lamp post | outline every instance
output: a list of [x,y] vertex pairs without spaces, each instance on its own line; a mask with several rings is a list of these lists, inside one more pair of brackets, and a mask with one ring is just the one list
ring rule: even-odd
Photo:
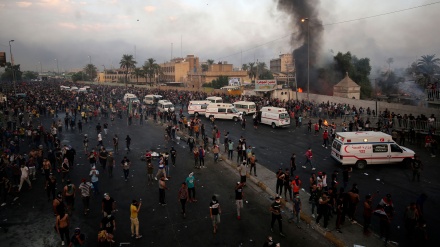
[[300,20],[302,21],[300,22],[306,22],[307,20],[307,98],[309,101],[309,80],[310,70],[309,72],[310,63],[309,58],[310,60],[309,49],[309,18],[304,18]]
[[104,78],[103,82],[105,83],[106,77],[106,69],[105,65],[101,65],[104,67]]
[[59,68],[58,59],[53,59],[56,61],[57,67],[57,74],[59,77],[60,71],[59,73]]
[[16,83],[15,76],[14,65],[12,52],[12,48],[11,43],[15,41],[14,40],[10,40],[9,42],[10,54],[11,66],[12,72],[13,84],[14,90],[14,94],[16,94]]

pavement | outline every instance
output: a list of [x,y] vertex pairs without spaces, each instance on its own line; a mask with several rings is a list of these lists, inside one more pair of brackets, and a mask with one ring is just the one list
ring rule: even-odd
[[[74,227],[79,227],[86,236],[87,246],[96,246],[100,221],[102,217],[101,210],[102,193],[107,192],[116,200],[117,209],[114,213],[116,220],[115,240],[118,246],[239,246],[246,247],[261,246],[268,235],[272,235],[275,242],[280,242],[282,246],[307,246],[326,247],[334,245],[305,224],[301,230],[293,224],[283,223],[285,238],[280,237],[278,226],[274,226],[274,232],[270,232],[270,213],[268,209],[274,198],[261,187],[249,182],[245,190],[245,198],[247,202],[242,210],[241,220],[237,220],[234,193],[234,187],[239,178],[236,170],[225,162],[214,164],[211,152],[206,158],[206,169],[194,169],[192,155],[183,141],[165,144],[163,138],[164,131],[162,126],[149,120],[143,125],[134,121],[133,126],[127,126],[126,119],[117,119],[109,125],[109,135],[102,138],[108,151],[112,149],[111,138],[116,132],[120,139],[120,151],[115,153],[116,165],[113,178],[99,166],[101,195],[91,196],[89,215],[84,215],[81,200],[77,197],[71,220],[70,230],[72,235]],[[9,200],[6,206],[0,207],[0,246],[18,246],[43,247],[61,246],[60,238],[53,229],[55,222],[50,201],[46,199],[43,176],[39,173],[36,180],[32,180],[33,190],[28,190],[26,184],[16,201]],[[166,184],[170,188],[166,193],[167,206],[158,205],[157,182],[149,186],[146,181],[145,163],[139,159],[148,148],[162,153],[172,145],[176,147],[178,154],[176,167],[171,167],[170,179]],[[96,119],[85,125],[81,134],[74,130],[63,130],[61,137],[62,143],[72,145],[77,151],[71,179],[77,187],[83,177],[88,177],[90,167],[82,149],[82,136],[87,133],[90,141],[90,149],[96,142],[96,134],[95,127],[98,121],[102,123],[106,121]],[[187,203],[187,218],[183,218],[177,198],[178,188],[190,172],[194,172],[196,179],[196,195],[198,203]],[[132,200],[141,198],[143,202],[139,215],[141,239],[137,240],[130,237],[129,206]],[[221,222],[218,233],[213,235],[209,211],[209,203],[212,195],[217,195],[222,208]],[[124,155],[132,161],[129,179],[125,182],[118,164]],[[132,152],[127,152],[124,148],[123,139],[127,133],[132,137]],[[22,142],[22,149],[28,149],[27,142]],[[43,124],[48,124],[51,119],[44,119]],[[57,191],[65,185],[59,182]]]
[[[303,187],[300,192],[300,198],[302,203],[301,220],[306,227],[314,230],[321,235],[335,246],[339,247],[356,246],[381,246],[386,244],[374,231],[371,235],[367,236],[363,233],[363,226],[358,223],[351,223],[347,216],[345,223],[341,227],[341,233],[336,231],[336,218],[334,215],[329,221],[328,230],[327,230],[316,224],[311,212],[311,206],[309,206],[308,201],[310,195]],[[260,188],[272,198],[278,196],[274,190],[276,187],[276,173],[258,162],[256,163],[257,171],[257,176],[250,175],[248,170],[247,173],[247,185],[249,181]],[[230,160],[225,153],[221,152],[219,164],[229,168],[230,170],[238,175],[237,164],[235,161],[236,155],[233,160]],[[286,202],[286,200],[282,197],[282,204],[284,207],[284,213],[287,218],[290,218],[293,205],[290,201]],[[398,244],[394,242],[388,242],[386,246],[398,246]],[[189,135],[185,135],[186,139]],[[302,184],[306,184],[304,180]]]

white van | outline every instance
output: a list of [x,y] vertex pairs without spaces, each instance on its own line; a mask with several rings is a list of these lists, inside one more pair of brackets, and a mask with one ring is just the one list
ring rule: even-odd
[[173,103],[168,100],[159,100],[157,104],[157,107],[160,112],[170,112],[168,111],[174,112],[175,109]]
[[65,90],[66,91],[70,90],[70,87],[66,86],[60,86],[60,90]]
[[414,151],[400,146],[393,141],[391,136],[382,132],[368,131],[364,131],[362,132],[337,132],[334,140],[332,146],[331,156],[337,161],[343,165],[354,165],[359,169],[364,169],[367,164],[385,164],[400,163],[409,164],[414,157]]
[[162,100],[163,97],[160,95],[146,95],[143,100],[143,102],[149,105],[155,104],[158,103],[159,100]]
[[207,97],[206,100],[210,101],[212,103],[223,103],[223,99],[221,97],[211,96],[212,97]]
[[261,110],[261,118],[260,122],[263,124],[271,125],[272,128],[281,127],[288,127],[290,124],[290,117],[288,113],[285,108],[273,107],[263,107]]
[[207,105],[207,106],[205,114],[206,118],[210,118],[212,116],[216,119],[230,119],[236,121],[240,120],[241,113],[237,111],[237,110],[234,106],[234,105],[226,103],[211,103]]
[[88,93],[87,88],[81,87],[83,88],[79,88],[78,91],[77,89],[78,93],[87,93],[87,91]]
[[133,103],[140,103],[140,102],[136,95],[130,93],[126,93],[124,96],[123,100],[126,104],[127,103],[131,101]]
[[202,100],[198,101],[190,101],[188,105],[188,109],[187,110],[189,115],[199,116],[200,114],[204,115],[206,111],[207,105],[211,103],[210,101],[206,100]]
[[233,104],[238,111],[242,112],[243,116],[246,115],[250,114],[254,114],[256,111],[256,105],[254,102],[248,101],[238,101],[234,103]]
[[79,88],[75,86],[72,86],[70,89],[70,91],[78,91]]

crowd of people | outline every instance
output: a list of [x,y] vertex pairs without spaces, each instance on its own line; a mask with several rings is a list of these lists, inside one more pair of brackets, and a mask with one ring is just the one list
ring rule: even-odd
[[[142,103],[130,105],[121,100],[128,89],[103,85],[91,86],[93,92],[82,94],[75,94],[70,91],[60,90],[58,83],[44,82],[21,83],[19,89],[26,93],[26,97],[17,97],[10,87],[2,85],[3,91],[8,100],[1,103],[1,125],[0,133],[1,153],[0,166],[2,206],[15,201],[26,190],[31,190],[33,181],[40,177],[44,178],[48,201],[52,201],[52,206],[56,222],[56,229],[60,236],[63,245],[80,246],[86,241],[81,229],[75,228],[72,237],[69,232],[70,225],[69,216],[72,212],[76,195],[75,190],[79,189],[84,214],[88,214],[91,194],[100,195],[99,169],[108,171],[110,176],[116,164],[113,152],[119,152],[119,136],[115,133],[112,139],[114,148],[112,152],[106,151],[102,142],[103,135],[108,135],[109,122],[125,118],[130,126],[135,118],[141,125],[147,117],[167,124],[164,135],[165,144],[178,139],[177,130],[186,131],[189,137],[187,143],[194,158],[194,169],[205,169],[205,157],[208,149],[214,153],[214,162],[218,162],[222,151],[231,161],[236,157],[240,179],[236,186],[237,218],[241,219],[240,208],[242,208],[247,174],[257,176],[256,164],[257,160],[255,152],[242,135],[235,144],[228,131],[223,134],[215,124],[215,119],[211,119],[211,126],[205,126],[197,117],[189,118],[182,112],[160,112]],[[405,136],[393,134],[396,128],[409,129],[408,136],[409,141],[416,139],[411,130],[423,123],[429,125],[430,137],[436,132],[434,127],[435,117],[431,117],[394,114],[386,110],[377,114],[372,109],[328,102],[318,103],[292,100],[286,101],[253,96],[245,96],[237,97],[222,95],[226,102],[233,102],[240,99],[254,101],[258,108],[268,105],[287,108],[297,125],[301,127],[302,119],[312,117],[320,119],[315,125],[315,132],[323,131],[325,136],[323,119],[335,119],[340,118],[349,121],[341,126],[343,131],[370,129],[375,125],[380,129],[384,126],[395,137],[404,142]],[[339,186],[337,173],[332,173],[331,186],[327,185],[325,172],[312,173],[309,188],[311,195],[309,202],[312,208],[312,214],[317,206],[317,223],[324,217],[324,228],[327,228],[329,216],[336,215],[338,231],[347,214],[354,222],[354,208],[360,201],[357,186],[346,192],[348,181],[348,171],[343,172],[343,186]],[[82,149],[61,143],[61,135],[68,130],[81,133],[84,125],[95,124],[97,143],[89,145],[88,134],[83,135],[83,151],[87,155],[90,167],[89,178],[83,178],[77,188],[69,179],[74,172],[75,157]],[[298,227],[302,204],[298,196],[302,183],[299,177],[294,175],[296,168],[296,154],[292,154],[290,168],[278,171],[276,191],[281,196],[284,188],[284,199],[293,203],[291,222],[295,219]],[[152,152],[147,152],[146,156],[149,184],[158,179],[159,191],[159,202],[165,206],[165,192],[168,188],[166,182],[170,177],[170,165],[175,165],[177,152],[172,146],[167,152],[159,155],[159,163],[156,176],[153,175]],[[184,110],[190,100],[206,99],[207,93],[139,88],[130,88],[129,91],[141,98],[148,94],[159,94]],[[114,241],[113,231],[117,225],[112,214],[115,210],[114,199],[106,192],[102,201],[103,216],[97,241],[103,246],[111,245]],[[195,202],[195,180],[192,172],[179,190],[179,197],[182,208],[182,215],[186,218],[185,205],[187,201]],[[408,228],[423,230],[422,206],[426,196],[414,205],[410,205],[406,214],[408,218]],[[386,222],[393,218],[386,206],[389,201],[388,196],[373,212],[381,217],[381,235],[388,239]],[[140,238],[138,215],[142,202],[134,199],[130,207],[133,238]],[[280,196],[271,205],[272,220],[271,229],[278,220],[280,235],[284,235],[280,218]],[[214,196],[209,207],[215,234],[219,221],[220,203]],[[368,216],[372,214],[371,200],[375,195],[366,195],[364,205],[364,221],[366,235],[368,232]],[[125,156],[120,163],[124,173],[124,180],[128,180],[131,161]],[[323,146],[328,147],[328,139],[332,137],[336,128],[336,124],[330,124],[329,134],[324,139]],[[412,166],[415,176],[419,179],[420,171],[423,167],[420,162]],[[313,170],[311,148],[306,153],[306,166],[311,165]],[[131,138],[127,134],[125,142],[128,153],[130,150]],[[59,180],[63,186],[61,192],[55,189]],[[311,133],[313,123],[309,121],[308,128]],[[378,123],[371,123],[370,118],[378,119]],[[168,165],[168,158],[172,163]]]

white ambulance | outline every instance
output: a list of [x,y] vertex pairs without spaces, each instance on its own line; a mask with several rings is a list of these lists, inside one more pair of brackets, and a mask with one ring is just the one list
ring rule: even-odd
[[188,109],[187,110],[189,115],[199,116],[200,114],[203,115],[204,115],[206,111],[207,105],[211,103],[210,101],[206,100],[199,100],[197,101],[190,101],[188,105]]
[[237,111],[233,104],[225,103],[211,103],[207,106],[205,114],[206,118],[210,118],[213,117],[216,119],[230,119],[236,121],[240,120],[241,112]]
[[160,99],[161,101],[163,97],[160,95],[146,95],[143,100],[144,103],[148,105],[152,105],[157,104]]
[[271,125],[272,128],[281,127],[286,127],[290,126],[290,117],[288,113],[285,108],[273,107],[263,107],[261,110],[261,118],[260,123],[264,124]]
[[364,169],[367,165],[401,163],[408,165],[414,157],[414,151],[400,146],[393,141],[391,136],[382,132],[368,131],[361,132],[337,132],[334,140],[332,146],[331,156],[337,161],[343,165],[354,165],[359,169]]
[[237,110],[243,113],[243,117],[245,115],[251,114],[254,114],[256,111],[256,105],[254,102],[248,101],[236,101],[238,102],[234,102],[233,104]]
[[175,107],[174,107],[173,103],[168,100],[159,100],[157,103],[157,109],[161,112],[173,112],[175,111]]

